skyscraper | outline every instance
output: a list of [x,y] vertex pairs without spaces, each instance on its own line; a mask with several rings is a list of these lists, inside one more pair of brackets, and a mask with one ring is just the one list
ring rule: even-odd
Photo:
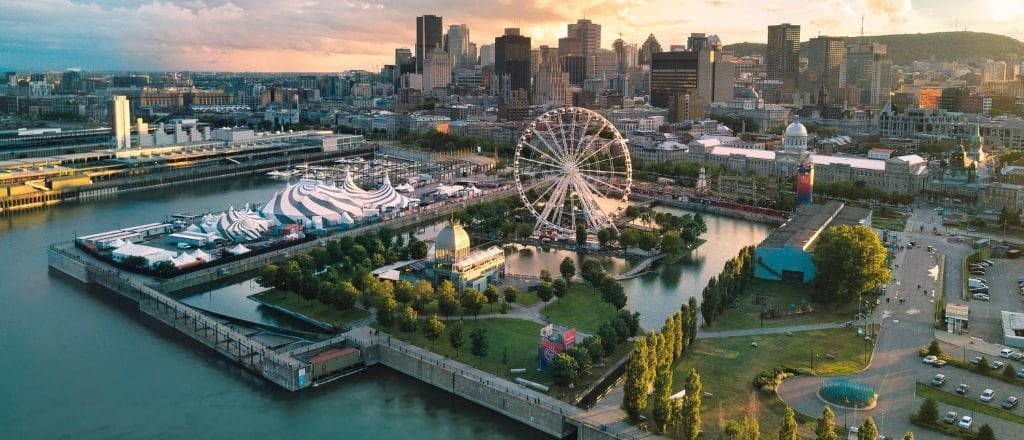
[[393,84],[396,90],[400,88],[400,79],[404,74],[413,73],[417,73],[416,60],[411,50],[407,48],[395,48],[395,76],[393,79]]
[[452,65],[451,56],[439,47],[435,47],[426,54],[424,62],[424,68],[422,76],[423,88],[424,96],[435,94],[435,89],[449,87],[452,77]]
[[456,67],[469,67],[475,64],[475,60],[470,61],[470,32],[468,26],[464,24],[449,25],[448,33],[445,36],[445,41],[444,50],[448,52],[452,57]]
[[846,68],[846,74],[847,84],[859,88],[861,104],[873,108],[878,108],[888,100],[892,85],[892,62],[887,55],[887,46],[883,44],[870,42],[859,42],[847,45]]
[[834,99],[841,96],[841,90],[844,86],[845,76],[843,71],[846,52],[846,46],[843,38],[839,37],[819,36],[809,40],[807,54],[808,62],[807,77],[810,89],[824,88],[827,94]]
[[660,44],[653,34],[650,34],[642,45],[638,57],[638,65],[650,65],[652,60],[652,54],[662,52],[662,48]]
[[692,33],[687,39],[687,49],[690,50],[699,51],[705,48],[708,44],[708,37],[703,33]]
[[784,24],[768,26],[768,37],[766,67],[768,80],[781,81],[782,86],[781,90],[783,94],[791,94],[797,91],[799,68],[800,36],[800,25]]
[[496,38],[494,46],[495,66],[494,72],[499,81],[501,94],[507,98],[511,96],[512,91],[519,89],[530,90],[531,38],[520,35],[519,28],[506,28],[504,35]]
[[416,18],[417,41],[416,46],[416,64],[417,72],[423,73],[423,63],[425,54],[434,48],[442,46],[442,17],[431,15],[425,15]]
[[127,97],[122,95],[115,95],[113,98],[113,109],[112,113],[113,119],[113,144],[115,149],[126,149],[131,148],[131,126],[129,101]]
[[689,94],[695,94],[698,87],[698,73],[699,57],[697,52],[685,51],[678,52],[661,52],[652,54],[651,65],[651,105],[662,108],[668,108],[673,97]]
[[585,57],[589,57],[596,50],[600,48],[601,40],[601,25],[593,23],[590,19],[580,19],[574,24],[568,24],[567,29],[567,37],[579,39],[582,53]]

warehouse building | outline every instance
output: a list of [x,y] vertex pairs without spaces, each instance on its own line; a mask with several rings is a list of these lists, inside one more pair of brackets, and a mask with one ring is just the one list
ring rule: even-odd
[[821,233],[829,227],[843,225],[871,225],[871,210],[845,206],[842,202],[831,201],[823,205],[809,205],[798,210],[792,219],[768,236],[755,250],[755,267],[754,276],[760,279],[801,283],[808,283],[814,279],[816,270],[811,258],[814,245]]

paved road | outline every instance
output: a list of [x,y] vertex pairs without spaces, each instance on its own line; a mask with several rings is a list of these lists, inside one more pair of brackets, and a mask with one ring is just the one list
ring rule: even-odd
[[[931,367],[924,368],[916,352],[936,336],[933,324],[934,299],[930,290],[944,290],[951,302],[958,302],[962,290],[960,264],[963,258],[970,250],[968,246],[941,236],[909,232],[899,234],[904,245],[913,239],[918,244],[912,249],[897,253],[894,263],[894,282],[886,287],[891,302],[883,301],[873,314],[873,320],[883,326],[867,371],[847,376],[875,387],[878,392],[878,404],[871,410],[851,411],[837,409],[837,421],[846,419],[850,425],[859,424],[868,414],[874,418],[882,434],[892,437],[901,437],[906,431],[917,431],[919,438],[933,438],[941,436],[933,432],[926,433],[910,424],[909,418],[919,407],[921,400],[914,395],[915,382],[924,378],[929,380],[935,373]],[[828,378],[803,376],[785,381],[779,389],[779,396],[798,411],[811,416],[819,415],[825,403],[816,396],[817,389]],[[982,423],[990,423],[999,438],[1019,438],[1024,427],[997,419],[979,416],[975,429]],[[934,212],[925,207],[920,207],[911,218],[910,225],[915,225],[915,217],[934,216]],[[941,284],[937,278],[936,268],[941,261],[946,264]],[[925,249],[930,245],[938,250],[930,253]],[[906,299],[902,304],[898,298]]]

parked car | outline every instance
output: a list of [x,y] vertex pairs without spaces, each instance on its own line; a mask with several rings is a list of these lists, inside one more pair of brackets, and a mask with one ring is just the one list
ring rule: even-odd
[[980,261],[981,263],[986,265],[990,267],[993,266],[994,266],[994,262],[990,261],[992,260],[985,259]]
[[1024,378],[1024,368],[1021,368],[1016,374],[1017,377],[1020,378]]
[[981,394],[978,399],[983,402],[989,402],[994,398],[995,394],[995,392],[991,389],[985,389]]
[[1019,405],[1019,399],[1014,396],[1009,396],[1001,403],[1001,407],[1005,409],[1013,409]]
[[1013,360],[1020,361],[1024,360],[1024,353],[1015,351],[1015,352],[1011,354],[1009,358]]
[[980,293],[976,293],[972,295],[972,298],[977,300],[984,301],[990,301],[990,296],[986,294]]
[[980,362],[982,358],[981,356],[976,356],[969,360],[970,364],[974,365],[978,365]]
[[1009,358],[1016,353],[1015,350],[1009,348],[1005,348],[1000,351],[999,356],[1005,358]]
[[968,430],[972,428],[971,427],[973,423],[973,419],[971,416],[967,416],[965,415],[964,417],[963,415],[957,425],[959,428]]
[[935,362],[938,358],[934,355],[930,355],[925,357],[921,361],[926,364],[931,364]]
[[997,370],[1005,366],[1005,363],[1001,361],[993,361],[990,365],[992,370]]
[[957,394],[964,395],[969,391],[970,387],[969,385],[961,383],[956,387],[955,391]]
[[941,359],[938,359],[931,364],[931,365],[936,368],[940,368],[946,365],[947,362]]
[[947,380],[944,374],[936,374],[933,378],[931,382],[932,385],[937,387],[941,387],[942,385],[946,383]]
[[984,276],[986,275],[986,271],[982,270],[971,270],[970,273],[971,275],[980,276]]
[[947,424],[955,424],[958,418],[958,414],[957,413],[953,411],[948,411],[942,419],[942,423],[943,422]]

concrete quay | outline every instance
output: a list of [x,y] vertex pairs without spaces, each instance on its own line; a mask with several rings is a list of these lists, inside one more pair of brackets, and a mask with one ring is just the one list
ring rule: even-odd
[[[596,424],[590,421],[597,419],[587,411],[507,380],[444,357],[404,342],[385,333],[378,333],[368,327],[360,327],[332,340],[323,342],[324,346],[344,342],[351,346],[359,347],[366,365],[382,365],[417,379],[539,430],[557,438],[565,438],[575,433],[577,439],[585,440],[640,439],[656,439],[656,435],[631,427]],[[625,413],[618,412],[616,421],[621,420]]]

